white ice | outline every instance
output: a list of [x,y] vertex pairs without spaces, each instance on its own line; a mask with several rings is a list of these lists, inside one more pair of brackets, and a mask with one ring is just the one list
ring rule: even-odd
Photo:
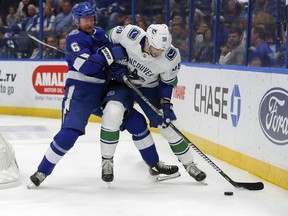
[[[100,174],[101,158],[100,154],[99,137],[100,124],[94,123],[89,123],[85,136],[80,137],[75,145],[65,157],[59,162],[51,176],[46,179],[39,188],[27,190],[26,186],[29,182],[29,176],[34,173],[50,142],[60,127],[60,120],[41,118],[0,115],[0,132],[14,147],[21,174],[21,180],[20,185],[7,189],[0,189],[0,215],[35,216],[85,216],[89,215],[110,216],[185,216],[259,216],[288,216],[288,191],[283,189],[208,155],[219,167],[235,181],[247,182],[252,181],[263,181],[265,185],[264,191],[252,191],[241,189],[236,189],[194,151],[194,157],[199,167],[207,172],[207,186],[196,182],[189,176],[173,154],[165,140],[158,134],[153,134],[161,160],[171,164],[178,164],[182,176],[176,179],[156,183],[154,178],[149,175],[147,167],[141,159],[140,155],[131,141],[129,134],[121,133],[120,142],[116,151],[114,168],[115,178],[110,189],[101,179]],[[225,191],[234,191],[234,196],[224,196]]]

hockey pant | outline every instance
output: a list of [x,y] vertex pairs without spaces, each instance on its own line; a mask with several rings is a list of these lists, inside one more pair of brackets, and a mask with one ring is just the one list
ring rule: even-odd
[[106,105],[103,111],[101,133],[101,152],[102,156],[106,158],[110,158],[114,156],[115,152],[119,139],[119,128],[121,127],[122,130],[126,129],[131,135],[135,145],[139,151],[143,159],[148,165],[152,165],[159,162],[159,157],[153,139],[149,130],[148,130],[146,121],[143,115],[134,109],[128,112],[123,121],[124,114],[126,110],[121,102],[115,101],[109,101]]

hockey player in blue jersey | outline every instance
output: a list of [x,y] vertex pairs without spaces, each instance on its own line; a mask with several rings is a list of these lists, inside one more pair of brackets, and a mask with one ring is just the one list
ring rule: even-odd
[[[132,134],[133,140],[136,146],[139,150],[143,158],[149,157],[156,147],[152,137],[147,127],[144,117],[136,110],[132,109],[134,101],[138,103],[149,119],[151,127],[158,127],[164,138],[168,141],[173,152],[177,157],[191,177],[200,182],[206,178],[206,173],[200,170],[194,162],[192,151],[188,143],[182,138],[168,125],[171,120],[174,125],[178,125],[171,101],[172,91],[173,87],[177,84],[177,74],[180,68],[181,57],[178,49],[171,44],[172,39],[167,26],[164,24],[153,24],[148,27],[147,32],[134,25],[118,26],[110,30],[106,33],[110,41],[117,44],[121,44],[125,48],[129,58],[128,63],[129,74],[127,75],[132,83],[147,97],[152,104],[163,111],[163,118],[159,117],[157,113],[153,110],[132,90],[125,85],[119,84],[112,86],[105,99],[108,102],[103,111],[101,134],[101,153],[103,158],[110,159],[110,164],[112,167],[114,154],[117,144],[118,139],[110,140],[105,139],[110,134],[115,134],[119,133],[119,128],[125,129]],[[126,112],[130,113],[124,120],[123,124],[114,116],[121,116]],[[155,175],[159,174],[156,166],[150,166],[150,174]],[[110,74],[115,79],[121,81],[122,74],[117,72]],[[113,176],[113,170],[111,167],[109,176]]]
[[[65,58],[68,64],[68,70],[67,79],[65,85],[65,93],[62,104],[62,123],[60,131],[55,135],[42,160],[39,165],[37,171],[29,178],[32,182],[28,187],[38,186],[43,182],[45,178],[51,174],[55,166],[68,151],[72,148],[78,137],[84,134],[86,125],[91,114],[102,116],[101,105],[109,84],[106,79],[107,73],[112,68],[120,72],[123,67],[116,69],[117,63],[122,61],[126,57],[122,47],[113,45],[106,37],[104,30],[95,26],[96,20],[96,15],[94,10],[90,4],[86,2],[82,2],[73,6],[72,13],[77,29],[71,31],[67,37],[66,44],[66,51],[87,58],[93,62],[84,60],[78,57],[67,54]],[[178,166],[167,166],[168,171],[174,173],[178,171]],[[159,158],[156,149],[153,153],[154,161],[159,163]],[[105,168],[106,161],[103,161],[102,166]]]
[[96,18],[96,14],[92,6],[86,2],[74,5],[72,13],[77,29],[71,31],[67,37],[66,50],[80,56],[82,56],[100,64],[96,64],[67,54],[65,58],[68,64],[68,70],[67,79],[65,85],[65,93],[62,104],[62,123],[60,131],[55,135],[53,140],[47,150],[36,172],[29,178],[32,182],[29,186],[39,186],[44,179],[52,172],[55,166],[66,153],[72,148],[78,137],[84,134],[86,125],[91,114],[102,115],[101,108],[102,100],[108,85],[106,81],[106,75],[105,71],[115,60],[119,60],[125,57],[124,52],[111,44],[105,36],[104,30],[95,26]]

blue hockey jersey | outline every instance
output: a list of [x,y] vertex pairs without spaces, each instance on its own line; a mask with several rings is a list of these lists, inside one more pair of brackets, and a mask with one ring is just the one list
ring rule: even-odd
[[109,47],[113,45],[109,41],[105,36],[105,31],[99,27],[95,27],[93,34],[90,35],[80,30],[76,29],[71,31],[67,37],[66,44],[66,51],[71,52],[75,54],[100,63],[98,64],[67,54],[65,58],[68,64],[69,69],[66,83],[71,83],[72,84],[79,83],[77,84],[93,83],[98,84],[105,83],[106,81],[105,69],[108,65],[105,57],[101,54],[100,49],[104,47]]

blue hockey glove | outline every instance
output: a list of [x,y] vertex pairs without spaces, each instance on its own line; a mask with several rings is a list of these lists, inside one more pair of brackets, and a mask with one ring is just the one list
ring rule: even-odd
[[125,65],[114,62],[114,63],[110,65],[108,72],[108,74],[110,77],[118,82],[123,82],[123,76],[127,74],[128,74],[128,69],[127,65]]
[[173,110],[173,104],[168,101],[164,101],[166,102],[161,102],[161,108],[163,111],[163,117],[164,121],[163,122],[163,126],[164,128],[168,127],[170,122],[177,119],[175,114]]
[[104,56],[108,64],[109,65],[110,65],[115,61],[126,59],[127,59],[127,54],[125,49],[120,45],[117,45],[110,48],[106,47],[103,47],[101,50],[101,52]]

